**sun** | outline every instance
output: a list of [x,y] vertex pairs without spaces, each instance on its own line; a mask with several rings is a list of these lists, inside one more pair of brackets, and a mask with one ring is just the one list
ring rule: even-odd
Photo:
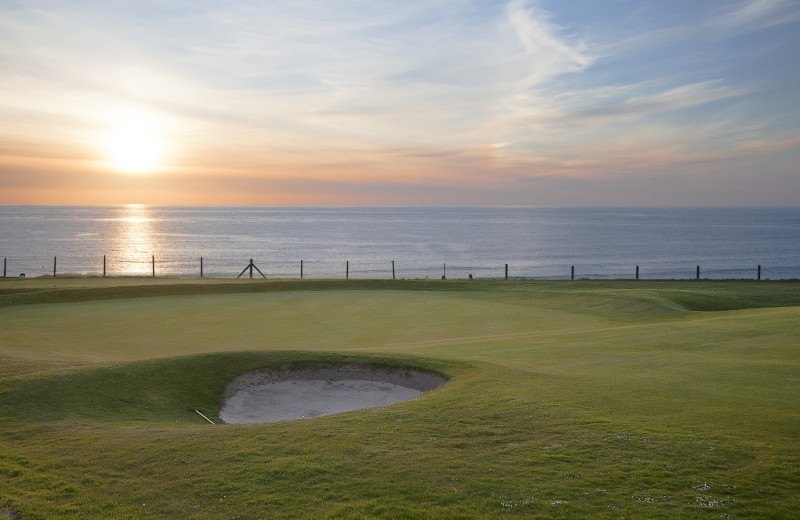
[[112,127],[106,136],[105,142],[106,150],[111,168],[120,172],[137,174],[154,172],[163,166],[164,150],[164,138],[157,118],[147,113],[135,111],[124,111],[116,114],[112,119]]

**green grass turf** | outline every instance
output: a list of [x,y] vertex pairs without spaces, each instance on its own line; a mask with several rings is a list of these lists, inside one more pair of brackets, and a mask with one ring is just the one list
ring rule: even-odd
[[[796,518],[800,505],[800,283],[729,281],[497,281],[262,281],[74,278],[0,281],[0,518],[249,518]],[[199,409],[216,421],[222,391],[231,379],[252,368],[317,360],[412,366],[438,371],[452,379],[445,387],[408,402],[315,419],[259,425],[210,425],[191,410]]]

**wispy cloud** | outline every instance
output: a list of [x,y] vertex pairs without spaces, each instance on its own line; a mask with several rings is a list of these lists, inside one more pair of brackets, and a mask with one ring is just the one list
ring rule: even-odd
[[517,38],[523,49],[518,65],[523,76],[521,83],[525,88],[540,85],[555,77],[568,73],[581,71],[591,65],[594,59],[585,43],[576,39],[571,40],[563,35],[563,29],[548,20],[548,14],[523,0],[513,0],[506,5],[507,16]]
[[733,88],[723,84],[718,80],[680,86],[645,96],[631,97],[620,103],[580,110],[563,117],[572,120],[625,117],[645,117],[654,113],[675,111],[729,98],[744,95],[751,91],[747,88]]
[[725,28],[748,31],[760,30],[781,24],[795,22],[800,20],[800,5],[794,0],[747,0],[739,3],[734,8],[721,15],[715,22]]

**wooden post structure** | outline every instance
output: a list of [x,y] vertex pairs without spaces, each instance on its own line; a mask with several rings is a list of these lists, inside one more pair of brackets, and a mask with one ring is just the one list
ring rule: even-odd
[[4,258],[3,278],[6,278],[6,272],[7,262],[7,258]]
[[392,260],[392,279],[394,280],[396,279],[395,272],[395,262],[396,261]]
[[445,280],[446,280],[446,263],[447,262],[443,263],[443,274],[442,279]]
[[761,265],[759,264],[757,268],[757,280],[761,281]]
[[267,277],[262,273],[258,267],[254,265],[253,259],[250,259],[250,262],[237,277],[238,280],[243,274],[249,270],[250,277],[252,280],[253,276],[253,269],[255,269],[263,278]]
[[575,268],[574,264],[571,268],[571,280],[574,280],[575,274]]
[[53,271],[53,275],[54,279],[56,277],[56,273],[57,257],[54,257]]
[[508,265],[506,262],[505,267],[505,280],[508,280]]
[[700,278],[700,265],[696,266],[696,280],[699,280]]
[[303,260],[301,260],[300,263],[300,275],[301,281],[303,278],[303,274],[304,276],[303,269]]
[[106,275],[106,255],[104,255],[103,260],[103,276],[105,279]]
[[200,257],[200,276],[202,279],[204,274],[203,271],[203,257]]
[[349,261],[350,260],[346,261],[346,279],[349,279]]
[[635,280],[639,280],[639,266],[637,264],[636,268]]
[[153,254],[152,259],[152,277],[155,277],[155,258]]

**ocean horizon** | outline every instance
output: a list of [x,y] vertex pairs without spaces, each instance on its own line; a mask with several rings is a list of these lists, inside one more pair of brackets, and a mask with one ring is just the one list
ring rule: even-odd
[[268,278],[372,278],[395,278],[502,279],[507,275],[511,279],[635,278],[637,270],[641,279],[694,279],[699,265],[701,279],[756,279],[760,265],[762,279],[800,279],[800,208],[572,207],[281,206],[168,206],[146,205],[60,206],[0,206],[0,251],[6,277],[58,275],[106,276],[151,276],[196,277],[202,276],[234,278],[252,262]]

